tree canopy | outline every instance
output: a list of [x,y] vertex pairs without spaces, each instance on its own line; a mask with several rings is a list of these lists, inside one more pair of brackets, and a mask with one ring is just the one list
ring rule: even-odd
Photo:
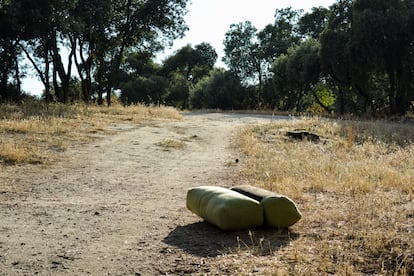
[[298,112],[316,111],[340,114],[364,114],[372,116],[403,115],[414,111],[414,1],[337,0],[329,7],[315,7],[306,12],[289,8],[277,9],[272,23],[259,30],[249,21],[231,24],[224,38],[224,62],[227,67],[220,69],[214,67],[218,56],[216,50],[208,43],[204,42],[194,46],[186,45],[160,63],[155,62],[155,54],[175,39],[183,36],[188,28],[184,21],[188,0],[64,0],[16,0],[0,2],[0,101],[19,101],[24,95],[20,85],[31,67],[44,86],[44,100],[50,101],[70,102],[80,100],[102,104],[105,96],[110,104],[112,92],[117,91],[124,103],[163,103],[183,108],[266,108]]
[[120,69],[126,54],[132,51],[154,53],[178,37],[182,37],[187,29],[183,18],[186,13],[187,0],[130,0],[116,1],[112,0],[70,1],[56,0],[52,1],[36,0],[3,1],[0,7],[2,31],[0,39],[2,52],[1,61],[3,63],[1,75],[2,98],[7,98],[5,93],[12,73],[18,81],[21,76],[16,76],[16,66],[21,65],[16,61],[21,53],[30,61],[39,78],[45,86],[45,97],[47,101],[53,98],[66,103],[69,99],[69,84],[72,77],[72,63],[76,65],[78,76],[82,84],[82,98],[87,101],[96,96],[98,103],[102,103],[102,97],[105,92],[109,104],[111,94],[120,77]]

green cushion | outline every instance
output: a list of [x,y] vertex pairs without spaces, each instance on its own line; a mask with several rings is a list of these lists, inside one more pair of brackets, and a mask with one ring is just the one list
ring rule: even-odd
[[263,189],[248,185],[239,185],[241,186],[232,187],[231,189],[240,193],[247,196],[260,201],[263,206],[264,212],[264,224],[267,226],[279,228],[286,228],[294,224],[302,218],[301,214],[296,205],[291,199],[285,196],[277,194],[273,192]]
[[254,199],[260,202],[267,196],[273,195],[277,195],[275,193],[264,189],[249,185],[239,185],[237,186],[231,187],[230,189],[240,193],[244,195]]
[[224,230],[238,230],[261,226],[263,223],[263,206],[257,201],[234,191],[225,188],[213,186],[201,186],[189,189],[187,193],[187,208],[208,222],[213,224]]
[[294,224],[302,218],[301,214],[293,201],[287,197],[278,195],[274,195],[265,197],[261,202],[263,206],[264,210],[264,215],[265,225],[272,227],[282,228],[286,228]]

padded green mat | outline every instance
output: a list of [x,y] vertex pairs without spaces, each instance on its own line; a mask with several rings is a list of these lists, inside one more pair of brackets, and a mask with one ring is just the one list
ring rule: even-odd
[[276,195],[274,192],[260,188],[254,186],[248,185],[240,185],[232,187],[230,189],[240,193],[256,200],[260,202],[267,196]]
[[295,203],[289,198],[285,196],[263,189],[248,185],[241,185],[230,188],[231,189],[256,200],[260,201],[263,206],[264,212],[264,224],[267,226],[279,228],[286,228],[294,224],[300,220],[302,216]]
[[277,196],[268,196],[264,198],[261,202],[263,206],[264,212],[264,221],[265,225],[272,227],[283,228],[287,228],[293,225],[300,220],[302,216],[297,207],[295,203],[289,198],[285,196],[275,195]]
[[264,214],[262,205],[258,201],[226,188],[211,186],[202,186],[189,189],[187,193],[187,208],[204,219],[204,220],[217,226],[223,230],[238,230],[261,226],[263,223],[263,218]]

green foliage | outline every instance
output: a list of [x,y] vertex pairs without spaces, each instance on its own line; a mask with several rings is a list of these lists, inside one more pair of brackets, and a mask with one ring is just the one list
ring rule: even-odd
[[356,1],[342,0],[334,4],[330,9],[326,31],[321,34],[321,59],[325,74],[332,78],[336,86],[336,91],[338,102],[338,112],[342,114],[348,112],[368,113],[370,115],[382,115],[387,107],[389,115],[397,114],[402,115],[408,111],[414,98],[413,89],[413,42],[414,38],[412,26],[414,11],[412,2],[399,0],[387,1],[378,1],[360,0]]
[[253,103],[250,107],[257,108],[262,107],[263,95],[263,86],[265,81],[269,74],[269,61],[265,54],[265,50],[258,37],[257,30],[249,20],[238,24],[232,24],[225,36],[224,47],[225,55],[223,60],[227,65],[232,73],[233,74],[238,77],[240,82],[245,88],[250,90],[253,88],[255,94],[249,97],[249,101]]
[[334,93],[329,87],[326,83],[321,83],[323,82],[319,83],[313,88],[314,92],[317,96],[322,105],[327,107],[335,105],[336,97]]
[[282,54],[286,54],[288,49],[296,44],[300,41],[300,37],[297,31],[297,25],[301,15],[302,11],[300,10],[294,10],[291,8],[287,8],[283,9],[277,9],[275,13],[275,20],[274,24],[270,24],[266,26],[263,30],[258,33],[258,37],[261,46],[263,50],[263,57],[267,59],[271,63]]
[[190,82],[195,83],[202,78],[208,74],[210,70],[212,70],[217,59],[217,53],[211,45],[207,43],[201,43],[193,48],[189,45],[185,46],[179,50],[173,55],[166,59],[163,64],[162,72],[167,76],[176,72],[177,72]]
[[224,48],[225,55],[223,59],[224,62],[234,74],[238,76],[242,83],[246,86],[250,84],[255,84],[261,81],[262,72],[261,59],[261,51],[259,42],[258,42],[256,34],[257,30],[249,20],[238,24],[232,24],[229,31],[225,35]]
[[129,79],[132,77],[135,77],[145,75],[149,75],[158,74],[160,70],[160,66],[153,61],[153,53],[149,52],[133,51],[127,54],[121,68],[121,73],[123,74],[120,79],[122,80]]
[[0,97],[0,103],[18,103],[22,100],[28,96],[23,92],[14,84],[8,84],[4,89],[3,87],[2,94],[5,96]]
[[225,110],[232,109],[240,109],[244,107],[244,102],[246,99],[246,89],[243,88],[238,78],[231,73],[223,70],[214,70],[211,75],[206,77],[196,84],[193,90],[191,90],[190,97],[190,104],[191,108],[196,109],[216,108]]
[[0,54],[0,63],[4,65],[0,77],[1,98],[4,98],[5,91],[12,71],[17,77],[20,64],[18,57],[23,54],[29,60],[37,75],[45,87],[45,96],[46,100],[56,99],[63,102],[70,100],[71,80],[73,76],[72,65],[75,66],[81,82],[82,96],[84,101],[89,101],[96,93],[100,104],[106,92],[109,105],[112,90],[120,82],[122,65],[125,55],[132,49],[141,53],[154,53],[176,38],[182,37],[187,29],[183,18],[186,12],[186,7],[188,0],[132,0],[128,1],[100,0],[85,1],[63,0],[44,1],[40,0],[16,0],[4,3],[0,7],[0,26],[3,30],[0,36],[0,50],[8,48],[7,55]]
[[160,71],[165,77],[169,79],[170,83],[166,97],[166,103],[181,108],[189,108],[189,97],[190,89],[196,84],[212,70],[217,59],[217,53],[211,45],[207,43],[201,43],[193,48],[191,45],[187,45],[177,51],[176,53],[165,60]]
[[352,0],[345,0],[343,1],[339,1],[329,8],[327,27],[320,37],[321,48],[320,53],[323,74],[332,78],[334,83],[337,87],[335,91],[337,95],[337,105],[336,109],[339,114],[343,114],[347,112],[351,112],[355,111],[348,107],[355,105],[354,104],[353,97],[354,93],[351,88],[352,84],[352,78],[353,70],[347,45],[351,38],[352,29]]
[[277,104],[277,108],[284,110],[291,110],[293,109],[298,112],[304,111],[306,107],[304,99],[307,94],[313,93],[313,94],[318,102],[320,100],[314,92],[312,87],[319,83],[321,77],[320,72],[319,47],[319,41],[312,39],[308,39],[300,44],[289,49],[287,54],[279,57],[275,62],[272,69],[274,74],[273,81],[274,94],[279,100],[273,104]]
[[302,35],[308,36],[315,39],[319,39],[320,36],[326,27],[328,14],[329,10],[323,7],[313,7],[310,13],[303,14],[298,23],[298,27],[299,31]]
[[169,75],[169,84],[167,93],[165,98],[166,104],[174,106],[178,108],[183,109],[188,108],[188,103],[190,91],[190,87],[191,83],[184,76],[177,72],[175,72]]
[[[330,8],[316,7],[307,13],[289,8],[276,10],[273,23],[258,31],[249,21],[231,25],[224,39],[225,62],[230,72],[216,71],[210,76],[217,58],[216,50],[208,43],[183,47],[158,66],[153,60],[155,53],[165,45],[182,36],[187,29],[184,20],[188,0],[134,0],[126,1],[104,0],[52,0],[17,0],[0,2],[0,102],[13,100],[18,101],[25,95],[21,90],[22,79],[28,75],[24,64],[27,60],[44,86],[44,100],[65,102],[95,100],[102,105],[105,94],[109,105],[113,91],[120,89],[123,101],[127,104],[138,102],[163,102],[183,108],[191,106],[195,108],[271,108],[300,111],[312,109],[328,112],[362,114],[373,116],[404,115],[414,108],[414,2],[401,0],[337,0]],[[74,67],[79,80],[74,80]]]
[[270,71],[271,65],[275,60],[282,55],[287,53],[288,48],[300,42],[300,36],[297,30],[297,24],[300,17],[301,11],[292,10],[290,7],[285,9],[276,10],[274,24],[269,24],[260,32],[248,21],[241,23],[231,25],[224,42],[225,48],[225,56],[223,60],[234,74],[238,76],[242,84],[250,90],[255,86],[254,90],[256,95],[249,96],[249,100],[254,108],[261,108],[265,106],[274,105],[275,99],[269,96],[274,93],[269,91],[269,79],[272,74]]
[[389,102],[390,114],[395,114],[404,115],[414,98],[413,94],[411,90],[414,65],[407,62],[413,59],[412,45],[414,40],[414,32],[411,26],[413,7],[412,1],[403,1],[399,0],[387,1],[374,1],[360,0],[355,2],[353,9],[353,16],[354,20],[353,25],[352,50],[355,56],[375,70],[367,73],[371,75],[386,73],[389,81],[389,91],[388,98]]
[[158,104],[164,102],[164,97],[167,91],[168,84],[168,80],[160,76],[152,75],[147,77],[138,77],[127,82],[122,83],[120,87],[122,92],[121,93],[120,98],[123,104],[128,105],[141,103],[146,104],[150,104],[154,103]]
[[307,98],[307,107],[306,111],[315,114],[325,113],[329,113],[333,112],[335,108],[334,106],[336,101],[336,97],[335,93],[331,90],[327,84],[322,82],[320,82],[312,88],[312,93],[309,94]]
[[160,69],[159,65],[155,64],[152,59],[152,53],[146,52],[132,52],[127,55],[124,63],[121,68],[119,82],[115,87],[120,90],[120,99],[123,104],[127,105],[140,103],[149,104],[154,104],[164,103],[168,90],[169,80],[159,74]]

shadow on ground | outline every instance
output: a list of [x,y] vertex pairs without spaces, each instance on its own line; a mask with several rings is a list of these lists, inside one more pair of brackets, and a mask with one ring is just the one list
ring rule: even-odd
[[177,247],[190,254],[202,257],[214,257],[226,253],[236,252],[240,250],[249,250],[256,255],[268,255],[272,254],[282,247],[287,245],[291,241],[298,238],[299,235],[289,230],[281,230],[266,228],[259,228],[235,232],[226,232],[206,222],[200,222],[183,226],[179,226],[170,232],[168,236],[162,241],[171,246]]

